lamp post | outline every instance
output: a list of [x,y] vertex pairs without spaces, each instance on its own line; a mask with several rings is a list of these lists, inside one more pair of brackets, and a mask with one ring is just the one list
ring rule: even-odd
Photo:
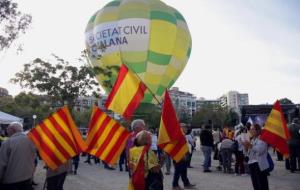
[[35,120],[37,117],[35,114],[31,117],[33,117],[33,129],[35,126]]

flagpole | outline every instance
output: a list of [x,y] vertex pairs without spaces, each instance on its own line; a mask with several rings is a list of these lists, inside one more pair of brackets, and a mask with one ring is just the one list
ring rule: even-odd
[[[147,89],[157,102],[160,106],[161,105],[163,104],[158,100],[153,92],[147,87]],[[89,59],[87,55],[85,54],[89,53],[87,51],[89,50],[83,51],[84,54],[86,59],[87,59],[88,64],[93,67],[93,66]],[[141,78],[135,73],[133,72],[136,77],[142,82]],[[125,63],[126,67],[127,67],[132,71],[134,70],[128,65],[126,64]],[[122,64],[124,64],[123,62]]]

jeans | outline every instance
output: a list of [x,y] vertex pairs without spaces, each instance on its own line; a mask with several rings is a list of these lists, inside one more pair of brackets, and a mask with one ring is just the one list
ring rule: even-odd
[[77,155],[73,157],[73,160],[74,170],[72,171],[76,171],[76,173],[79,165],[80,157],[81,156]]
[[251,179],[253,186],[254,190],[269,190],[268,182],[268,178],[267,177],[268,173],[265,169],[265,171],[260,171],[259,165],[256,161],[255,163],[249,164],[249,168],[251,177]]
[[125,170],[127,171],[128,170],[127,165],[127,160],[125,151],[123,151],[120,156],[119,161],[119,170],[122,171],[123,171],[123,164],[125,164]]
[[243,174],[245,173],[244,160],[244,155],[242,151],[238,151],[234,154],[236,155],[235,172],[235,173],[239,174]]
[[191,161],[193,153],[193,149],[192,152],[188,154],[188,158],[187,163],[188,167],[191,167]]
[[208,146],[202,146],[202,150],[204,155],[204,170],[208,170],[209,168],[210,166],[211,168],[211,157],[212,147]]
[[182,180],[185,186],[190,184],[190,183],[187,177],[187,162],[186,160],[182,160],[177,163],[174,161],[175,172],[174,173],[172,185],[173,187],[177,187],[179,186],[178,182],[179,182],[180,175]]
[[296,145],[289,145],[290,155],[290,169],[293,173],[296,169],[297,171],[297,161],[298,163],[298,169],[300,169],[300,147],[299,147]]
[[67,174],[66,172],[52,177],[47,178],[47,190],[63,190],[63,188],[64,182]]
[[171,167],[171,159],[169,155],[166,155],[166,158],[163,164],[165,164],[166,168],[166,172],[169,173],[170,173]]
[[222,149],[221,148],[220,153],[222,157],[222,161],[224,172],[231,172],[231,164],[232,150],[228,148],[224,148],[226,149]]

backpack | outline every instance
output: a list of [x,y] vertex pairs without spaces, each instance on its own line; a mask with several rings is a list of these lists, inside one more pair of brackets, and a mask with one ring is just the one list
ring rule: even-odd
[[269,153],[267,153],[267,159],[269,164],[269,168],[267,170],[268,172],[272,172],[274,168],[274,163]]

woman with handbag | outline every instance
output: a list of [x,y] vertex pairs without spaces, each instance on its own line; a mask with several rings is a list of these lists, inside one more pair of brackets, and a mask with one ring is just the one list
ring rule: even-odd
[[243,143],[245,147],[248,151],[248,155],[249,159],[248,161],[251,178],[254,190],[269,190],[268,181],[268,177],[267,179],[269,164],[267,159],[268,149],[268,145],[263,141],[259,139],[259,138],[261,131],[261,126],[257,124],[251,126],[250,131],[252,137],[250,142],[246,141]]

